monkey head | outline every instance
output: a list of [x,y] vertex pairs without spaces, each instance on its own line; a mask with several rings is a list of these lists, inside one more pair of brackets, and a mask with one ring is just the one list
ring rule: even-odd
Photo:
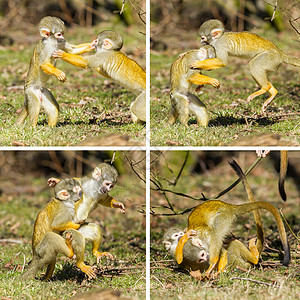
[[180,228],[174,227],[170,227],[165,233],[163,237],[163,242],[164,248],[168,251],[174,256],[176,248],[177,245],[180,238],[184,235],[184,231]]
[[201,45],[209,44],[213,42],[219,38],[223,33],[225,29],[224,30],[224,26],[222,22],[216,19],[212,19],[203,23],[200,27],[198,31],[198,34],[201,38]]
[[97,37],[97,42],[95,45],[95,50],[97,51],[102,49],[105,50],[114,50],[118,51],[122,48],[123,44],[123,41],[122,36],[118,33],[114,31],[110,30],[107,30],[100,32]]
[[200,59],[198,60],[202,61],[207,59],[211,59],[216,57],[215,47],[214,49],[214,47],[209,45],[205,45],[205,46],[200,47],[199,51],[200,55]]
[[118,174],[117,170],[111,165],[106,163],[101,163],[93,170],[92,174],[92,178],[98,182],[99,192],[102,194],[108,193],[114,186],[117,182]]
[[195,236],[192,236],[186,243],[183,248],[183,256],[184,260],[188,260],[189,262],[200,263],[208,262],[209,260],[209,253],[208,246],[199,238]]
[[64,31],[65,29],[64,22],[60,19],[56,17],[48,16],[46,16],[40,20],[38,27],[40,33],[42,37],[47,38],[51,37],[56,39],[58,43],[64,41]]
[[55,197],[57,199],[61,201],[68,201],[75,202],[81,199],[82,195],[82,189],[79,182],[76,180],[72,178],[66,178],[58,182],[54,189]]

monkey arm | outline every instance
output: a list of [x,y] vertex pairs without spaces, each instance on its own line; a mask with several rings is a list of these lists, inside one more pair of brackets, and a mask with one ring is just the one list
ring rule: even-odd
[[191,64],[191,68],[194,69],[211,70],[218,69],[223,67],[226,66],[226,63],[225,63],[221,60],[217,58],[212,58],[214,59],[207,59],[203,61],[195,61]]
[[69,222],[61,224],[52,224],[52,227],[51,227],[53,231],[57,231],[61,232],[66,230],[69,229],[77,229],[81,226],[80,224],[76,224],[70,221]]
[[178,264],[181,264],[183,260],[183,248],[186,243],[191,237],[191,236],[196,235],[197,232],[194,230],[190,230],[180,238],[177,245],[175,252],[175,259]]
[[60,50],[52,52],[54,53],[51,55],[56,58],[60,58],[65,61],[77,67],[83,68],[87,68],[88,66],[87,60],[83,57],[78,55],[67,53],[61,50]]
[[45,73],[49,75],[53,75],[57,77],[61,82],[65,82],[66,80],[66,76],[64,72],[60,70],[55,67],[54,66],[54,65],[50,63],[50,59],[48,60],[47,60],[43,63],[40,66],[40,67]]
[[71,44],[66,42],[65,45],[64,50],[69,53],[74,54],[82,54],[90,51],[94,49],[95,49],[95,41],[90,42],[92,43],[84,43],[76,45]]
[[200,74],[195,74],[193,75],[186,80],[189,82],[198,85],[209,84],[217,88],[218,88],[220,87],[220,83],[217,79],[213,78]]
[[120,208],[121,211],[124,215],[125,213],[125,208],[123,203],[119,201],[114,199],[109,195],[105,198],[100,200],[99,199],[99,203],[104,206],[109,207],[116,208]]

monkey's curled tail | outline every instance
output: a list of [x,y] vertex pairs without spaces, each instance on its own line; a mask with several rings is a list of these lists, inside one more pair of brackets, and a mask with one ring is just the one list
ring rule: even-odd
[[259,202],[253,202],[245,204],[238,205],[234,207],[232,207],[232,209],[237,211],[236,215],[242,214],[245,213],[250,212],[257,209],[263,209],[267,210],[272,213],[275,219],[278,226],[280,238],[283,246],[284,252],[284,254],[283,265],[288,266],[291,257],[290,256],[290,251],[287,239],[287,237],[284,225],[280,215],[278,211],[274,206],[269,203],[261,201],[257,201]]
[[289,55],[290,54],[285,53],[285,55],[283,61],[288,64],[291,64],[295,66],[300,67],[300,59],[297,58],[297,57]]

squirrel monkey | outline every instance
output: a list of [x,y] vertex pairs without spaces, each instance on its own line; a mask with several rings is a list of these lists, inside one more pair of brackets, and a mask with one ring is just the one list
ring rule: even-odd
[[[112,198],[108,193],[113,188],[117,181],[118,175],[117,170],[112,166],[106,163],[99,163],[90,174],[82,178],[77,179],[81,185],[83,192],[83,197],[75,205],[75,210],[74,223],[84,223],[91,211],[99,204],[106,206],[106,207],[119,208],[124,215],[125,213],[125,208],[123,203]],[[100,226],[94,223],[89,223],[81,226],[78,230],[87,241],[92,241],[92,251],[94,256],[96,256],[98,262],[101,257],[105,256],[112,258],[112,254],[105,252],[99,252],[99,248],[102,240],[102,235]],[[60,179],[51,178],[47,181],[49,186],[56,186]]]
[[270,71],[274,71],[284,62],[295,66],[300,67],[300,59],[297,58],[286,53],[280,49],[270,41],[253,33],[247,32],[224,32],[224,26],[222,22],[213,18],[203,23],[200,27],[198,33],[201,38],[201,45],[210,44],[216,49],[216,58],[203,61],[196,61],[190,66],[193,68],[205,70],[206,69],[217,69],[225,66],[228,61],[228,56],[233,56],[250,59],[249,66],[251,75],[260,87],[261,89],[248,96],[247,103],[256,97],[268,92],[270,96],[264,103],[262,107],[262,112],[265,112],[267,107],[275,97],[277,93],[277,91],[268,79],[267,73]]
[[[201,273],[209,268],[209,245],[200,239],[195,230],[190,230],[185,234],[181,229],[172,227],[165,232],[163,244],[168,252],[169,250],[171,254],[178,262],[182,261],[179,265],[185,269],[198,272],[191,272],[192,276],[197,278],[201,277]],[[257,230],[257,242],[255,246],[255,239],[251,239],[249,243],[249,249],[241,242],[237,240],[230,241],[227,247],[222,247],[219,260],[217,266],[218,271],[221,272],[228,266],[233,267],[238,266],[244,268],[248,268],[258,263],[259,257],[262,251],[263,239],[263,234],[261,220],[259,213],[254,211]],[[246,178],[237,163],[234,160],[231,165],[241,178],[248,196],[249,202],[254,202],[254,198],[251,190]]]
[[121,85],[138,95],[134,102],[131,102],[130,109],[133,122],[146,122],[146,73],[137,62],[129,58],[119,50],[123,47],[123,40],[120,34],[114,31],[106,30],[98,34],[95,46],[96,54],[84,57],[63,52],[64,51],[55,51],[52,55],[56,58],[60,58],[69,63],[77,67],[86,68],[94,68],[103,76],[114,80]]
[[[34,226],[32,241],[33,258],[26,272],[22,274],[21,279],[27,279],[33,276],[40,269],[47,265],[47,270],[44,280],[49,279],[52,275],[55,265],[56,257],[59,252],[71,258],[78,253],[76,243],[80,243],[84,242],[83,238],[74,230],[79,228],[81,224],[75,224],[73,220],[75,213],[75,202],[79,201],[82,197],[82,190],[78,181],[74,179],[68,178],[61,181],[56,185],[54,190],[55,196],[37,216]],[[96,276],[91,266],[88,266],[81,262],[79,262],[77,257],[77,265],[88,277],[93,278]],[[66,240],[60,235],[60,233],[69,229],[65,236]],[[73,245],[73,239],[75,243]]]
[[[288,266],[290,259],[290,252],[284,225],[277,209],[272,205],[262,201],[245,204],[236,205],[217,200],[209,200],[199,205],[193,210],[188,219],[188,230],[193,230],[197,231],[197,235],[204,243],[208,245],[209,253],[209,260],[210,266],[206,273],[208,277],[219,261],[225,235],[229,232],[238,215],[248,212],[254,211],[258,209],[266,209],[272,213],[277,223],[281,240],[284,248],[284,256],[283,265]],[[189,236],[185,234],[179,242],[180,246],[176,247],[175,259],[180,264],[182,261],[182,248],[186,240],[188,240]],[[261,233],[258,230],[258,242],[256,247],[260,252],[262,248],[262,236],[259,236],[263,232],[261,227]],[[259,221],[256,217],[257,229],[259,229]],[[254,246],[252,242],[251,247]]]
[[55,67],[56,60],[51,56],[53,51],[60,49],[63,49],[68,52],[80,54],[94,49],[94,42],[77,45],[70,44],[64,40],[64,23],[61,19],[54,17],[48,16],[41,19],[38,26],[39,31],[42,38],[38,43],[33,52],[28,71],[25,83],[24,91],[25,93],[24,104],[20,113],[16,121],[17,126],[18,125],[22,124],[28,116],[31,125],[36,127],[40,109],[43,107],[48,117],[48,123],[50,126],[54,126],[58,123],[59,105],[50,91],[45,87],[50,75],[56,76],[59,81],[64,82],[66,81],[66,76],[64,72]]
[[170,95],[172,108],[171,109],[171,115],[168,120],[168,124],[174,124],[178,117],[182,124],[187,125],[188,117],[190,112],[196,115],[198,124],[206,127],[208,125],[209,119],[206,107],[200,99],[195,95],[191,93],[191,88],[192,84],[202,85],[205,84],[209,84],[219,89],[220,85],[218,80],[201,74],[197,71],[190,69],[190,66],[193,61],[203,61],[203,60],[215,58],[215,49],[211,46],[207,45],[197,50],[192,50],[185,53],[174,61],[171,67],[170,74],[171,88]]

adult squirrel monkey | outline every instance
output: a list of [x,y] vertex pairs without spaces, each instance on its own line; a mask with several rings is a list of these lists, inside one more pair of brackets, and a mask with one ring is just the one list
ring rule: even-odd
[[[191,275],[197,279],[201,278],[201,272],[206,271],[209,267],[208,261],[209,259],[209,246],[197,235],[197,231],[193,230],[189,230],[186,234],[180,229],[171,227],[165,234],[163,243],[165,247],[171,254],[175,258],[183,262],[179,265],[184,268],[192,271]],[[257,230],[257,241],[255,245],[255,239],[251,239],[249,243],[249,250],[244,244],[238,240],[231,241],[220,250],[220,257],[217,266],[218,271],[220,272],[224,271],[226,267],[234,267],[238,266],[244,268],[248,268],[255,264],[257,264],[263,247],[263,234],[261,218],[258,211],[253,211]],[[255,202],[253,194],[245,176],[237,163],[233,160],[230,164],[242,180],[245,189],[250,202]]]
[[[83,197],[75,205],[75,209],[74,222],[78,223],[84,224],[77,230],[88,241],[92,241],[92,251],[98,262],[104,256],[111,258],[113,258],[111,254],[107,252],[99,252],[99,248],[102,241],[102,231],[99,225],[92,223],[85,224],[84,223],[91,211],[99,204],[108,207],[119,208],[124,215],[125,213],[125,208],[123,203],[112,198],[109,194],[110,190],[113,188],[117,181],[118,175],[117,171],[113,166],[106,163],[101,163],[96,166],[90,174],[82,178],[77,178],[83,190]],[[60,180],[56,178],[51,178],[47,181],[49,186],[55,186]],[[85,246],[83,246],[84,251]]]
[[86,68],[94,68],[103,76],[114,80],[121,85],[138,95],[134,102],[131,102],[130,109],[133,122],[146,122],[146,73],[137,62],[129,58],[119,50],[123,47],[123,40],[120,34],[114,31],[106,30],[98,34],[95,46],[96,54],[84,57],[67,53],[60,51],[54,51],[53,56],[56,58],[60,58],[69,63],[77,67]]
[[222,22],[213,18],[203,23],[200,27],[198,33],[201,38],[201,45],[210,44],[216,49],[216,58],[203,61],[196,61],[190,66],[193,68],[205,70],[206,69],[217,69],[225,66],[228,62],[228,56],[233,56],[250,59],[249,66],[251,75],[260,87],[261,89],[248,96],[247,103],[256,97],[268,92],[270,96],[264,103],[262,107],[262,112],[265,112],[267,107],[275,97],[277,93],[277,91],[268,79],[267,74],[270,71],[274,71],[284,62],[295,66],[300,67],[300,60],[297,58],[286,53],[280,49],[270,41],[253,33],[247,32],[224,32],[224,26]]
[[[199,205],[193,210],[188,219],[188,231],[193,230],[197,231],[197,235],[204,244],[206,244],[209,251],[209,261],[210,265],[206,273],[207,277],[217,265],[220,259],[221,252],[223,245],[223,241],[225,237],[229,232],[234,222],[238,216],[244,213],[254,211],[258,209],[265,209],[271,212],[275,218],[279,229],[279,233],[284,249],[284,254],[283,265],[288,266],[290,259],[290,252],[284,225],[277,209],[271,204],[261,201],[237,205],[231,204],[216,200],[209,200]],[[189,237],[189,235],[184,235],[176,248],[175,257],[176,261],[180,264],[183,259],[182,252],[182,248]],[[258,244],[255,248],[259,249],[263,246]]]
[[64,40],[64,23],[61,19],[54,17],[48,16],[41,19],[38,26],[39,31],[42,38],[34,49],[26,79],[24,88],[25,96],[23,107],[16,121],[17,126],[18,125],[22,124],[28,116],[31,125],[35,127],[37,124],[39,112],[43,107],[48,117],[48,125],[54,126],[58,123],[59,105],[50,91],[45,87],[50,75],[56,76],[59,81],[64,82],[66,81],[66,76],[64,72],[55,67],[56,59],[51,56],[54,50],[63,49],[68,52],[80,54],[94,49],[94,42],[77,45],[72,45]]
[[[72,259],[75,252],[77,260],[77,265],[88,277],[92,278],[96,277],[93,267],[85,265],[83,261],[79,261],[77,255],[80,254],[80,250],[77,245],[84,242],[83,238],[73,229],[78,229],[80,225],[73,222],[75,211],[75,202],[79,201],[82,197],[82,190],[78,181],[74,179],[68,178],[59,182],[54,189],[55,196],[37,216],[34,226],[32,241],[33,258],[27,270],[22,274],[21,279],[24,280],[33,277],[37,271],[47,265],[47,270],[44,279],[45,280],[49,279],[52,275],[55,265],[56,257],[58,253],[61,253]],[[65,236],[66,240],[59,234],[66,230],[68,231]]]
[[209,84],[219,89],[220,84],[218,80],[201,74],[197,71],[190,69],[191,62],[198,60],[203,61],[203,60],[215,58],[215,49],[211,46],[207,45],[197,50],[192,50],[185,53],[174,61],[171,67],[170,74],[171,89],[170,94],[172,108],[171,109],[171,115],[168,120],[168,123],[173,125],[178,117],[182,124],[187,125],[189,114],[189,112],[195,114],[198,124],[206,127],[209,121],[209,117],[205,106],[201,100],[195,95],[191,93],[192,84],[202,85],[205,84]]

